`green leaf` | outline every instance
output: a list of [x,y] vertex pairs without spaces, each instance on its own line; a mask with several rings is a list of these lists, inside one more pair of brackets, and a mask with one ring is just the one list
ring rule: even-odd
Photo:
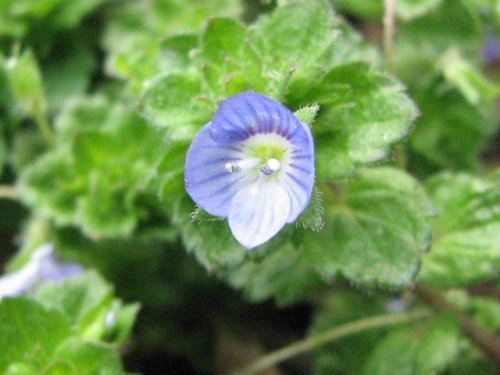
[[408,341],[408,332],[401,330],[392,333],[385,337],[377,347],[375,352],[373,353],[364,367],[363,374],[377,375],[386,374],[395,371],[402,375],[413,375],[413,365],[412,361],[419,343],[414,340]]
[[58,110],[65,103],[72,98],[85,94],[90,85],[92,77],[97,65],[93,50],[80,40],[75,40],[67,47],[69,51],[59,58],[53,60],[46,66],[42,70],[49,108],[52,111]]
[[405,20],[409,20],[423,16],[427,14],[431,11],[438,7],[444,0],[400,0],[395,3],[395,8],[397,16]]
[[32,50],[27,50],[21,54],[17,54],[9,58],[6,62],[6,70],[12,92],[27,114],[35,118],[38,118],[45,115],[47,108],[47,104],[42,83],[42,79],[38,65]]
[[[98,130],[102,128],[103,124],[111,122],[110,113],[112,110],[109,98],[99,93],[89,97],[77,97],[67,102],[63,110],[59,112],[55,120],[55,127],[57,131],[57,139],[59,145],[70,145],[77,134],[92,130]],[[115,121],[120,121],[121,116],[116,116]]]
[[306,106],[294,112],[295,117],[296,117],[302,122],[311,126],[312,126],[319,110],[319,105],[315,104],[307,106]]
[[324,214],[323,199],[323,195],[319,189],[316,186],[313,190],[310,201],[308,205],[304,211],[299,217],[296,223],[299,227],[308,228],[317,231],[322,230],[324,226],[324,222],[323,218]]
[[[121,303],[115,301],[112,307],[112,310],[105,315],[105,324],[108,323],[109,327],[108,326],[105,332],[106,338],[107,341],[119,344],[123,344],[128,339],[133,327],[140,309],[140,303],[128,304],[122,307]],[[109,322],[113,318],[111,325]],[[107,318],[108,322],[106,322]]]
[[[500,302],[494,297],[473,296],[465,290],[454,290],[447,293],[452,303],[470,316],[473,320],[480,328],[494,336],[500,327]],[[482,375],[495,375],[498,371],[498,367],[492,361],[488,360],[474,344],[467,340],[462,342],[462,349],[459,356],[450,367],[449,373],[453,375],[481,374]]]
[[[345,290],[334,290],[323,299],[318,307],[308,333],[309,338],[321,334],[339,325],[385,312],[385,301],[377,295]],[[380,340],[380,330],[375,330],[344,338],[319,348],[312,353],[315,372],[321,375],[346,374],[346,373],[359,374],[364,363],[362,359],[367,357],[376,343]]]
[[365,365],[363,373],[367,375],[377,375],[397,373],[403,375],[422,375],[445,370],[458,356],[460,348],[460,332],[458,324],[450,315],[440,315],[427,326],[418,326],[414,328],[400,328],[392,331],[378,343]]
[[301,102],[317,102],[321,108],[313,129],[317,152],[317,172],[320,177],[337,177],[349,175],[356,166],[373,162],[386,157],[390,145],[402,139],[409,132],[417,111],[413,103],[403,91],[402,86],[394,80],[381,74],[369,72],[366,63],[354,63],[337,66],[310,84],[307,90],[300,92],[289,92],[288,100],[294,105]]
[[6,372],[6,375],[37,375],[37,369],[32,366],[26,365],[28,364],[18,363],[14,363],[9,366]]
[[175,203],[173,219],[175,223],[180,226],[183,242],[187,250],[193,252],[198,261],[209,270],[228,269],[233,268],[242,263],[245,257],[246,251],[242,246],[238,244],[231,234],[227,222],[222,220],[218,220],[198,222],[193,222],[191,214],[196,206],[185,198]]
[[20,185],[21,198],[29,205],[36,208],[40,215],[47,218],[52,218],[56,224],[68,224],[74,222],[74,198],[83,188],[85,183],[79,176],[75,174],[69,161],[66,154],[58,153],[48,154],[41,158],[24,170],[21,176],[21,187]]
[[142,94],[140,107],[148,121],[154,125],[159,127],[166,128],[168,136],[175,140],[191,140],[202,125],[210,120],[210,106],[202,102],[200,95],[201,89],[201,84],[199,80],[195,75],[180,73],[173,73],[158,76],[146,83]]
[[61,310],[72,323],[83,333],[87,327],[96,317],[96,312],[110,304],[113,296],[112,291],[112,287],[105,282],[96,272],[88,272],[84,274],[64,281],[60,283],[47,283],[41,286],[36,295],[36,299],[47,308]]
[[192,64],[191,52],[198,46],[198,36],[195,34],[182,34],[180,35],[176,35],[169,37],[162,41],[159,52],[159,59],[158,63],[161,71],[182,71]]
[[35,129],[23,129],[21,128],[15,132],[14,137],[9,155],[9,161],[17,173],[20,173],[25,167],[29,165],[42,155],[46,150],[47,146],[45,141],[40,136],[39,132]]
[[383,61],[380,53],[374,46],[367,42],[359,32],[340,17],[335,17],[332,19],[333,25],[332,39],[326,49],[321,56],[319,62],[322,72],[327,71],[335,66],[355,62],[364,62],[375,68],[379,69],[383,68]]
[[246,260],[241,266],[230,269],[226,276],[228,283],[235,288],[242,289],[246,297],[252,301],[260,301],[274,297],[278,304],[285,305],[307,298],[311,291],[316,289],[322,285],[320,277],[309,264],[302,251],[297,249],[292,243],[286,241],[285,245],[270,247],[266,250],[266,254],[264,258],[254,260],[250,259]]
[[438,371],[442,371],[458,357],[461,347],[460,338],[460,327],[453,317],[445,314],[436,316],[428,326],[424,336],[416,353],[417,372],[423,374],[427,374]]
[[[201,38],[201,49],[204,59],[216,65],[222,65],[227,63],[227,56],[236,57],[245,39],[245,27],[240,23],[235,20],[227,18],[213,18],[208,21]],[[233,64],[238,62],[232,61]]]
[[95,10],[95,9],[104,4],[112,0],[88,0],[84,2],[76,0],[70,0],[62,1],[58,0],[58,4],[57,11],[52,22],[59,28],[69,28],[74,27],[79,24],[84,17]]
[[[206,21],[210,17],[237,15],[241,7],[240,3],[232,0],[216,0],[208,2],[200,0],[184,0],[181,5],[175,2],[160,0],[154,0],[147,3],[126,2],[113,11],[107,19],[103,45],[106,51],[107,66],[112,74],[127,79],[132,92],[139,93],[143,82],[152,78],[155,74],[171,72],[178,69],[177,61],[174,65],[170,65],[171,59],[169,52],[174,50],[177,55],[179,51],[179,41],[182,45],[186,39],[181,42],[176,35],[191,33],[198,30]],[[165,43],[158,42],[166,38]]]
[[[399,78],[413,87],[426,86],[436,71],[436,63],[449,48],[457,49],[473,60],[477,60],[478,47],[483,41],[483,34],[479,20],[479,12],[475,12],[469,1],[442,0],[433,5],[434,0],[421,0],[429,3],[432,8],[425,16],[415,18],[398,25],[398,31],[395,36],[393,61]],[[413,1],[418,9],[419,4]],[[415,48],[416,44],[420,48]]]
[[114,298],[113,289],[97,272],[87,272],[59,283],[46,283],[37,290],[35,297],[44,307],[62,311],[70,321],[74,329],[80,337],[89,340],[103,340],[120,344],[126,340],[134,323],[139,307],[136,303],[123,306],[120,301]]
[[30,22],[46,17],[60,2],[60,0],[42,0],[38,1],[28,0],[22,0],[18,1],[14,0],[4,0],[0,5],[0,35],[20,37],[26,32],[30,25]]
[[166,200],[184,193],[185,190],[184,185],[184,164],[189,144],[188,142],[172,142],[165,146],[166,149],[162,159],[158,165],[157,172],[161,179],[159,191],[160,198]]
[[276,9],[270,17],[259,19],[258,30],[263,40],[267,57],[272,62],[274,70],[285,72],[293,70],[292,81],[296,79],[304,80],[306,76],[312,73],[319,68],[318,59],[332,40],[332,11],[326,1],[321,0],[316,2],[302,1],[292,1],[287,4]]
[[305,232],[299,236],[302,250],[313,267],[326,279],[331,279],[339,273],[353,282],[366,285],[381,284],[386,286],[401,287],[411,282],[419,267],[422,252],[428,248],[430,240],[430,230],[427,220],[431,209],[423,190],[414,179],[402,172],[392,168],[361,169],[356,180],[339,186],[330,184],[323,186],[326,207],[324,228],[318,232]]
[[[262,17],[256,26],[254,42],[261,54],[267,76],[272,78],[267,85],[267,91],[271,97],[275,97],[281,100],[285,97],[286,92],[289,87],[293,87],[298,90],[303,90],[309,86],[312,76],[324,69],[326,64],[321,59],[333,42],[337,34],[336,25],[330,6],[323,0],[314,2],[300,1],[290,1],[292,2],[278,8],[268,18]],[[315,99],[308,102],[302,102],[298,107],[314,103]]]
[[69,339],[61,344],[57,349],[55,353],[55,360],[69,363],[73,374],[84,375],[118,375],[123,374],[121,363],[118,354],[111,347],[99,343],[83,342],[76,339]]
[[446,52],[439,63],[443,71],[445,79],[457,89],[471,105],[477,106],[491,103],[496,99],[500,98],[500,84],[495,84],[482,75],[475,67],[461,56],[457,49],[452,49]]
[[258,92],[263,92],[268,82],[263,75],[263,67],[261,59],[256,50],[255,43],[248,34],[246,28],[240,23],[234,20],[226,18],[214,18],[209,20],[201,36],[198,62],[203,72],[203,77],[210,89],[213,98],[224,97],[243,91],[251,89]]
[[470,311],[473,316],[474,320],[478,325],[480,327],[490,332],[494,332],[500,328],[500,302],[494,298],[490,298],[478,296],[471,298],[467,302],[465,307]]
[[[279,8],[268,17],[263,17],[253,26],[246,28],[237,21],[226,18],[214,18],[209,21],[201,36],[199,55],[196,60],[203,73],[203,77],[211,92],[213,100],[247,90],[252,90],[280,99],[286,86],[297,80],[306,81],[306,75],[320,68],[318,58],[332,40],[332,26],[330,9],[325,1],[313,2],[294,1]],[[295,22],[288,22],[291,18]]]
[[431,252],[425,256],[419,277],[431,284],[447,287],[455,287],[467,285],[473,282],[496,277],[500,270],[500,245],[497,237],[500,232],[500,196],[498,181],[494,175],[487,179],[483,179],[464,174],[443,173],[431,179],[427,184],[427,190],[440,215],[431,222],[434,229],[434,238]]
[[16,362],[26,362],[34,365],[39,371],[49,363],[57,346],[72,334],[69,321],[62,313],[52,310],[47,310],[36,302],[23,298],[7,298],[0,301],[0,348],[0,372],[4,373],[9,365]]
[[438,168],[446,168],[458,170],[466,170],[477,169],[479,153],[498,126],[494,117],[482,113],[479,109],[467,102],[461,94],[438,79],[433,84],[416,94],[416,100],[419,104],[422,114],[416,123],[415,129],[410,138],[410,143],[414,151],[423,156]]
[[[95,175],[90,174],[88,182],[90,190],[75,198],[75,222],[81,225],[82,231],[90,237],[105,236],[109,237],[116,236],[126,236],[133,232],[139,221],[145,214],[135,204],[141,189],[139,181],[147,181],[149,171],[142,164],[141,166],[135,165],[131,171],[131,176],[117,176],[111,181],[102,173]],[[119,184],[128,182],[132,185],[124,187]],[[116,202],[120,202],[119,206]]]
[[330,0],[336,9],[344,13],[355,15],[362,18],[373,19],[379,19],[383,14],[383,0]]
[[[378,20],[383,17],[384,9],[384,0],[332,0],[332,3],[341,11],[356,15],[363,18]],[[397,17],[407,21],[424,15],[441,4],[443,0],[398,0],[395,4],[395,13]]]
[[83,97],[78,103],[68,107],[68,112],[63,112],[57,121],[58,137],[58,147],[25,169],[21,177],[21,198],[45,217],[55,221],[59,225],[77,225],[88,235],[94,238],[103,236],[128,235],[135,229],[139,221],[147,216],[149,211],[144,209],[144,200],[150,199],[156,201],[156,191],[149,190],[150,183],[156,172],[156,165],[160,160],[162,153],[162,138],[137,115],[133,109],[127,108],[121,103],[112,104],[107,100],[87,100]]

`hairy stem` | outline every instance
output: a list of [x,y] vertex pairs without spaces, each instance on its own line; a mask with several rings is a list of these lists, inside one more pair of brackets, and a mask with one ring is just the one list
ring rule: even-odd
[[478,327],[469,317],[449,303],[442,293],[427,286],[418,283],[415,287],[415,292],[421,300],[436,311],[451,313],[458,321],[464,333],[490,358],[498,364],[500,364],[500,343],[492,336],[487,332]]
[[268,354],[258,359],[245,368],[235,373],[235,375],[249,375],[256,374],[283,361],[344,337],[372,329],[386,327],[421,320],[430,316],[429,312],[415,312],[412,313],[385,314],[362,319],[341,325],[323,333],[309,337],[305,339]]

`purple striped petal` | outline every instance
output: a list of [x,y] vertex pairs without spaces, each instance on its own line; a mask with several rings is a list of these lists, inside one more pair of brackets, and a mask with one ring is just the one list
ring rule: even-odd
[[229,173],[225,168],[226,163],[237,161],[241,159],[241,148],[237,145],[219,145],[211,138],[209,128],[211,123],[207,123],[200,131],[194,139],[187,154],[185,166],[185,184],[187,191],[192,198],[202,209],[215,216],[224,217],[228,217],[229,204],[231,199],[244,183],[248,176],[241,173]]
[[291,206],[288,194],[280,184],[274,181],[261,183],[259,187],[257,182],[252,184],[241,189],[234,197],[231,202],[228,219],[231,231],[238,242],[248,249],[251,249],[262,244],[267,241],[279,232],[285,224],[289,215]]
[[243,141],[256,134],[275,133],[288,138],[293,136],[301,124],[290,111],[280,103],[274,100],[252,92],[246,92],[240,94],[234,95],[223,101],[212,119],[210,132],[212,137],[217,143],[224,144],[228,144]]
[[291,208],[287,223],[295,221],[305,208],[309,202],[314,184],[315,169],[314,164],[314,146],[311,132],[308,125],[301,123],[299,129],[290,140],[292,150],[290,154],[290,159],[284,172],[280,177],[280,183],[287,192],[291,201]]

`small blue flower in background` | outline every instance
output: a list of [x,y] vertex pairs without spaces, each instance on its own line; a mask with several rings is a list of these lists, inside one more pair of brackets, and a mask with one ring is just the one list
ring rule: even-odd
[[212,215],[228,219],[231,231],[238,242],[248,249],[261,245],[279,232],[285,224],[294,222],[309,202],[314,182],[314,145],[309,127],[297,119],[292,112],[280,103],[267,97],[251,92],[244,92],[230,97],[222,102],[211,121],[203,127],[193,140],[186,157],[185,174],[185,185],[188,193],[199,206]]
[[485,62],[492,65],[500,61],[500,38],[496,35],[490,32],[489,32],[484,43],[482,51],[482,57]]
[[63,263],[56,260],[53,254],[54,248],[52,244],[48,243],[39,247],[33,253],[29,262],[24,267],[17,271],[0,277],[0,298],[17,296],[25,293],[32,288],[40,285],[45,282],[59,282],[65,279],[73,277],[83,272],[82,267],[77,264],[68,262]]

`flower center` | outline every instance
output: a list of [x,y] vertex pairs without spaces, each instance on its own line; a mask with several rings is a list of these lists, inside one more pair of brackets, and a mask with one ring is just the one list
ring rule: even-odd
[[270,175],[279,170],[281,166],[281,164],[278,159],[273,158],[267,159],[267,163],[260,166],[259,171],[266,175]]
[[282,159],[286,151],[282,145],[276,144],[259,144],[255,145],[251,145],[249,148],[249,154],[261,160],[268,160],[273,159],[278,161]]
[[248,170],[260,176],[264,177],[273,175],[277,175],[278,171],[283,170],[286,166],[290,157],[290,146],[288,140],[278,135],[266,134],[264,135],[256,135],[247,140],[243,145],[243,159],[236,162],[229,162],[224,165],[225,170],[230,173],[237,173]]
[[[224,167],[227,172],[232,173],[239,172],[250,169],[256,167],[259,163],[259,159],[255,158],[248,158],[234,163],[226,163]],[[274,158],[270,158],[263,164],[258,167],[258,171],[267,176],[271,175],[280,169],[281,165],[280,161]]]

